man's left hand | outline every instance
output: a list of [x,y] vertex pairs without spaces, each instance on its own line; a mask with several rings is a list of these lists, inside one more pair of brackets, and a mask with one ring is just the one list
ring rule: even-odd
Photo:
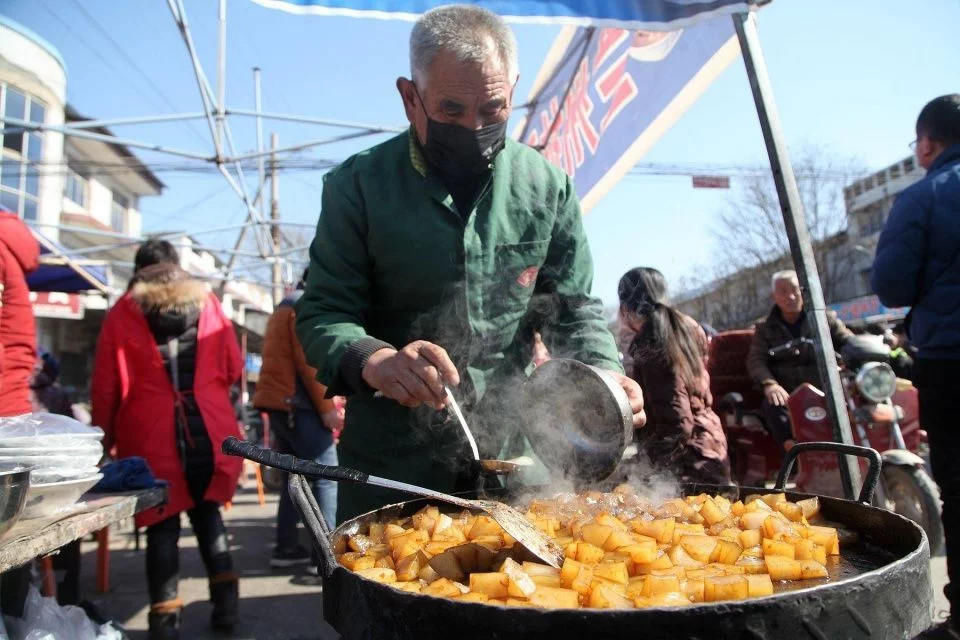
[[637,382],[627,376],[615,371],[608,371],[609,374],[613,376],[626,393],[633,413],[633,424],[635,428],[642,428],[646,423],[646,416],[644,410],[644,403],[642,390]]

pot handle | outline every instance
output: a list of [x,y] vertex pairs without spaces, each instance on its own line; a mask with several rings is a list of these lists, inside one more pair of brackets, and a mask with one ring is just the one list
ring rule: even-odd
[[810,442],[798,443],[787,452],[777,478],[775,486],[775,491],[783,491],[794,463],[798,455],[807,451],[825,451],[867,458],[869,463],[868,472],[861,489],[858,501],[864,504],[870,504],[880,476],[882,461],[881,455],[874,449],[867,447],[826,441],[822,442]]
[[363,483],[367,482],[369,474],[343,467],[330,466],[303,459],[287,454],[282,454],[271,449],[263,448],[231,436],[222,441],[221,449],[224,454],[240,457],[290,473],[313,476],[336,481],[349,481]]
[[310,484],[304,476],[297,474],[289,475],[288,487],[291,498],[301,512],[305,526],[309,529],[319,548],[319,575],[326,580],[338,565],[335,556],[331,542],[331,531],[329,526],[326,522],[313,494]]

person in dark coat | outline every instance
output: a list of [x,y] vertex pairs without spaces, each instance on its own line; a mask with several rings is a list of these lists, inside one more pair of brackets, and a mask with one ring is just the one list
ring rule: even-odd
[[137,526],[147,526],[147,577],[151,606],[148,618],[151,638],[178,638],[181,603],[178,599],[180,512],[187,511],[208,576],[212,605],[211,624],[215,629],[230,630],[238,619],[238,583],[219,506],[233,497],[240,471],[241,459],[224,455],[219,448],[226,437],[240,433],[230,400],[230,387],[239,380],[242,364],[236,337],[215,296],[204,285],[181,270],[176,250],[166,241],[150,240],[140,247],[135,258],[135,272],[127,292],[107,314],[98,342],[91,393],[94,423],[104,429],[106,451],[116,446],[118,457],[144,456],[155,475],[169,483],[168,504],[137,514]]
[[944,590],[951,605],[951,619],[937,630],[939,637],[960,638],[960,618],[952,615],[960,611],[960,467],[955,462],[960,449],[960,432],[957,428],[956,403],[960,393],[960,93],[935,98],[923,108],[917,119],[915,152],[918,164],[927,170],[926,177],[899,194],[880,237],[872,272],[872,285],[881,302],[890,307],[911,306],[906,325],[915,354],[912,382],[918,387],[921,422],[929,437],[931,465],[943,502],[942,518],[945,534],[949,583]]
[[655,467],[673,472],[682,482],[730,484],[730,469],[726,438],[719,418],[713,410],[709,375],[706,368],[707,340],[703,330],[696,321],[672,308],[666,302],[666,282],[662,273],[653,268],[637,267],[628,272],[621,278],[618,289],[621,319],[636,333],[629,348],[633,363],[632,376],[644,391],[648,421],[646,428],[640,432],[639,448],[646,453]]
[[[813,349],[800,349],[797,354],[773,359],[768,352],[797,338],[815,339],[815,330],[811,317],[803,307],[803,300],[796,272],[788,270],[775,273],[772,277],[772,293],[775,304],[765,321],[757,324],[747,358],[746,366],[753,383],[764,392],[763,409],[767,429],[786,451],[793,447],[794,441],[787,404],[790,394],[803,383],[809,383],[823,390]],[[838,351],[853,335],[832,310],[827,312],[827,321],[834,348]]]

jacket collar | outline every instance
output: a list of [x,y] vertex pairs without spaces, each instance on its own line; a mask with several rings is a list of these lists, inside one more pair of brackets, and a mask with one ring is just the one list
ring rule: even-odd
[[[782,325],[787,326],[787,322],[784,318],[780,309],[777,305],[774,304],[767,318],[767,322],[774,322]],[[804,322],[807,316],[805,308],[801,313],[798,322]]]
[[423,177],[426,177],[427,169],[426,162],[419,145],[414,128],[411,126],[408,130],[408,139],[409,155],[412,167]]
[[954,144],[947,148],[936,158],[927,171],[928,175],[936,171],[946,165],[955,162],[960,161],[960,144]]

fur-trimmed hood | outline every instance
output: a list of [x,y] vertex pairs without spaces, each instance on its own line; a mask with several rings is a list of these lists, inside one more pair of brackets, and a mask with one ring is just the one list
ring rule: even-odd
[[146,315],[162,314],[167,315],[193,315],[201,310],[209,294],[209,290],[204,282],[195,279],[175,265],[157,264],[142,269],[136,273],[130,284],[130,294],[132,298]]

